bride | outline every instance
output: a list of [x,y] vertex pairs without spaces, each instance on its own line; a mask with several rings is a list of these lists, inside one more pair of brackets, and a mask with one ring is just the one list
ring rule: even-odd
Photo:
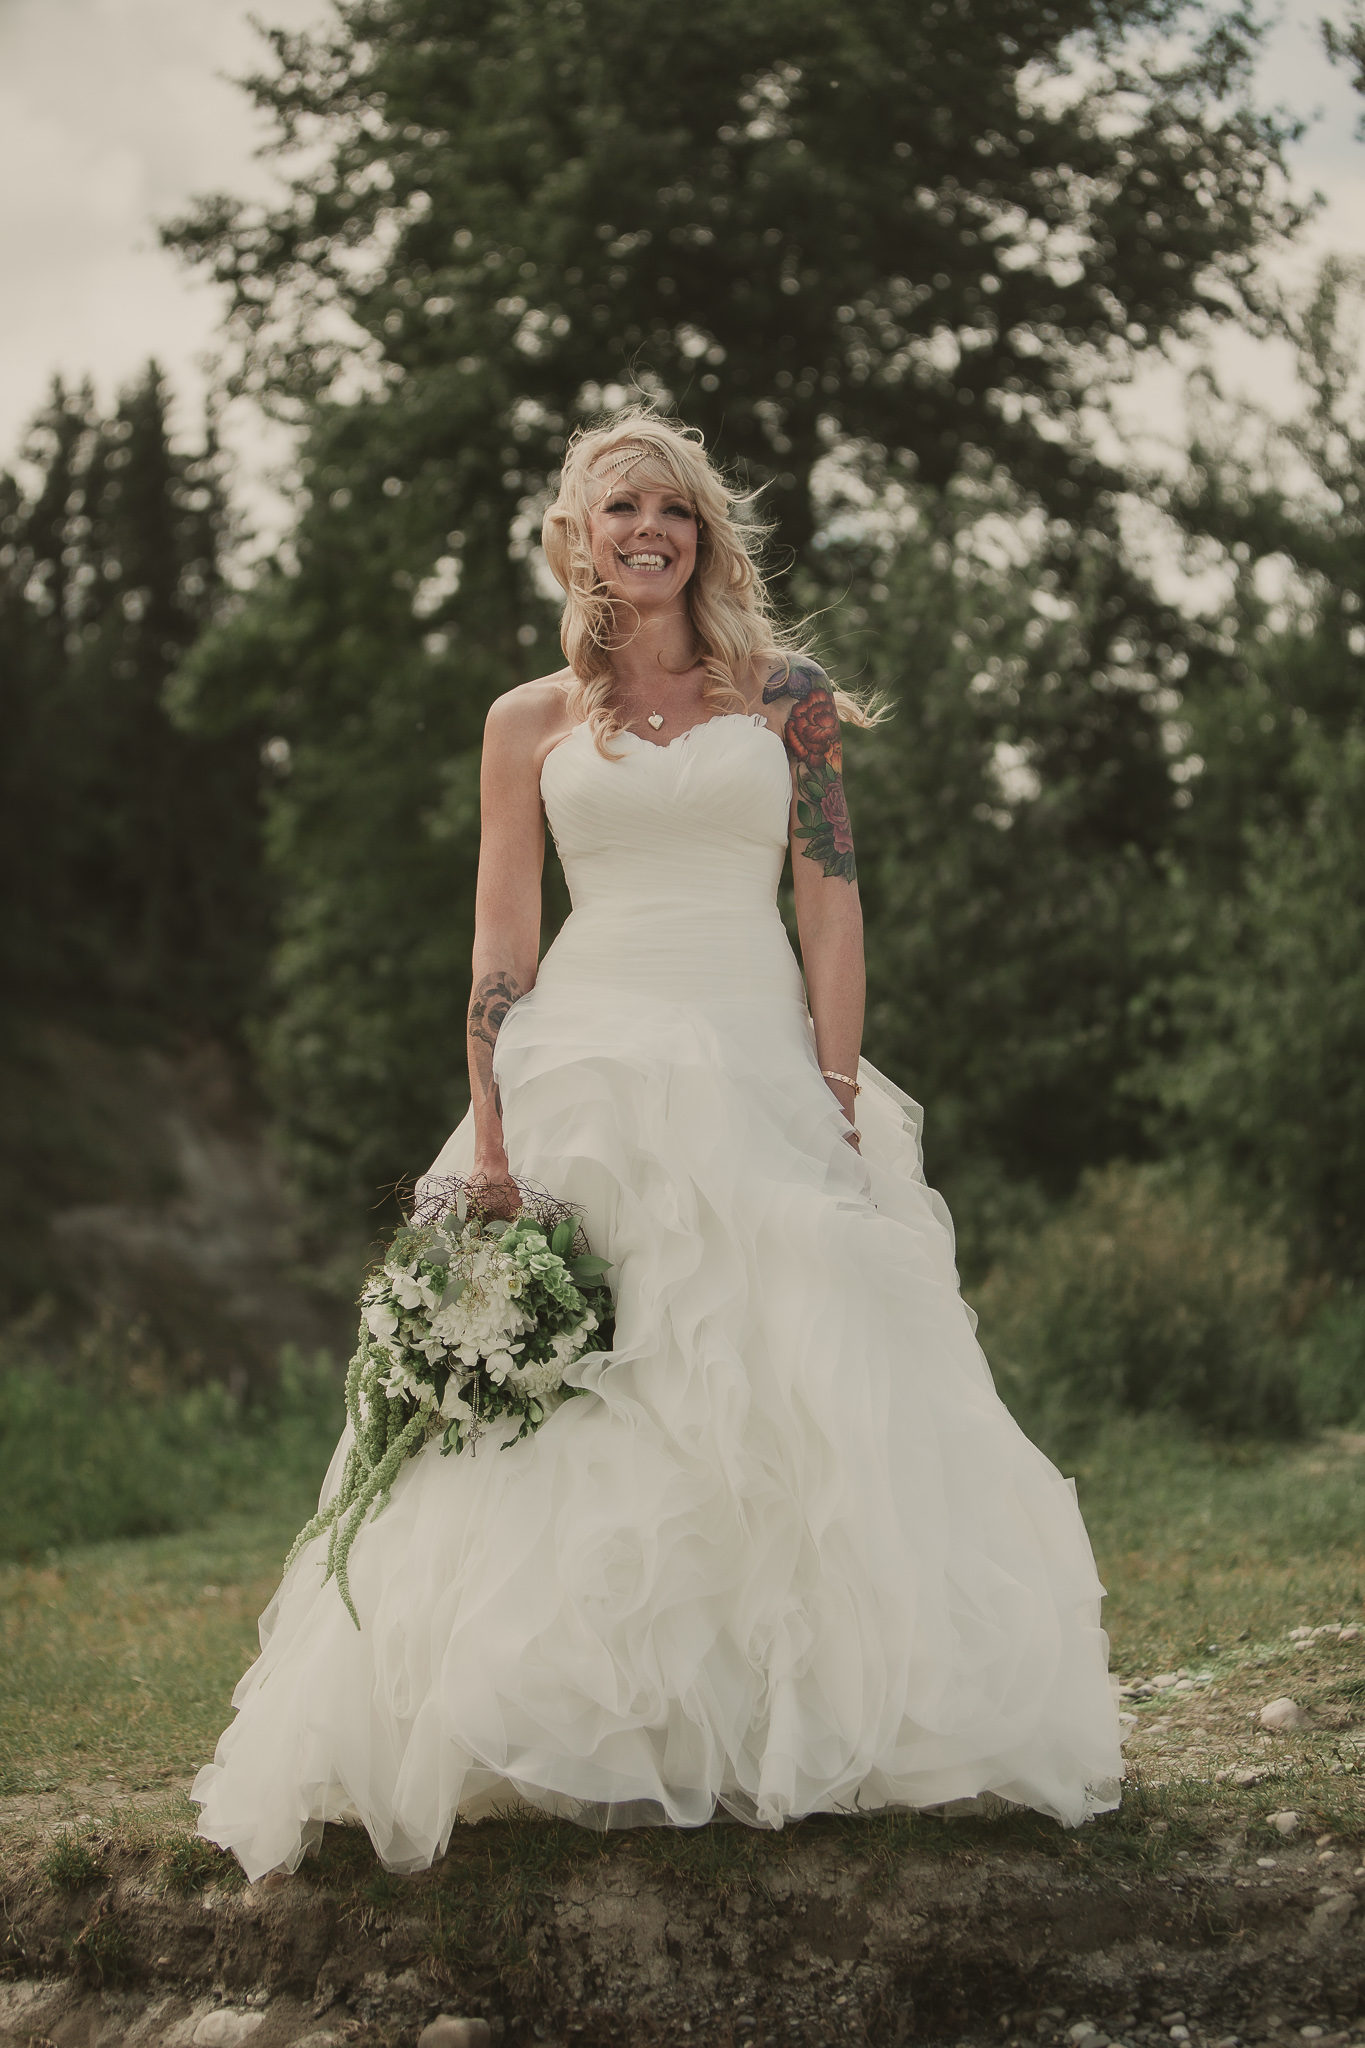
[[[302,1550],[260,1621],[261,1653],[233,1695],[238,1714],[194,1784],[202,1834],[237,1854],[249,1877],[296,1864],[329,1819],[360,1819],[386,1866],[411,1872],[441,1855],[455,1822],[522,1804],[600,1825],[703,1824],[718,1811],[767,1827],[812,1813],[937,1805],[993,1794],[1074,1824],[1117,1803],[1120,1762],[1095,1566],[1073,1492],[999,1402],[957,1287],[950,1220],[920,1171],[916,1106],[859,1057],[864,980],[853,843],[840,775],[840,721],[869,717],[775,631],[738,506],[694,437],[652,412],[634,409],[573,441],[543,530],[546,558],[566,592],[563,671],[501,696],[487,718],[469,1049],[472,1107],[431,1172],[480,1176],[509,1211],[515,1172],[581,1209],[593,1248],[613,1262],[615,1344],[572,1369],[585,1389],[522,1443],[443,1458],[434,1442],[408,1464],[349,1559],[359,1631],[325,1573],[325,1538]],[[546,819],[572,891],[573,913],[538,965]],[[789,845],[805,987],[774,902]],[[322,1490],[339,1483],[345,1435]]]

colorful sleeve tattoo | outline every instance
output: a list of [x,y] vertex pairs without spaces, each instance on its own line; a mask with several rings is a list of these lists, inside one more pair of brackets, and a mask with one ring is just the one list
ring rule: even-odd
[[763,703],[771,703],[785,696],[793,700],[782,734],[792,767],[796,797],[796,822],[793,835],[805,856],[819,864],[825,876],[854,882],[856,874],[853,840],[841,775],[841,738],[839,717],[828,678],[818,664],[797,658],[774,672],[763,690]]

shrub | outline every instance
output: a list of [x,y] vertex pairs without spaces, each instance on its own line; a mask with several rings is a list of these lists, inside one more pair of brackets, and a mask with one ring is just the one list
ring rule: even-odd
[[1076,1437],[1112,1414],[1167,1414],[1222,1436],[1297,1433],[1301,1425],[1290,1324],[1293,1311],[1285,1248],[1269,1231],[1249,1221],[1210,1185],[1175,1177],[1170,1170],[1114,1165],[1087,1177],[1074,1201],[1029,1239],[1018,1241],[977,1292],[983,1337],[1002,1394],[1028,1429],[1054,1442]]
[[1347,1289],[1321,1306],[1298,1348],[1299,1391],[1304,1420],[1312,1427],[1351,1426],[1365,1428],[1365,1290]]
[[218,1385],[173,1392],[137,1392],[111,1368],[72,1379],[33,1357],[0,1357],[0,1556],[25,1557],[77,1543],[172,1532],[201,1525],[222,1509],[249,1505],[272,1489],[308,1490],[318,1482],[344,1419],[339,1381],[325,1353],[309,1362],[289,1348],[282,1355],[279,1385],[267,1405],[247,1409]]

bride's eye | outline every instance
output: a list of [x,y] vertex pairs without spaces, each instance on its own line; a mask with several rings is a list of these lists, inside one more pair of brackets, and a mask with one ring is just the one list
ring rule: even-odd
[[695,517],[691,508],[685,505],[675,503],[667,508],[667,516]]
[[631,501],[621,497],[609,504],[606,508],[607,512],[632,511],[634,507]]

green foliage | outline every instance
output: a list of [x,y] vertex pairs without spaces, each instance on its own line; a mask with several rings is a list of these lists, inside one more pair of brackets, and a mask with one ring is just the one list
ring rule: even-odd
[[86,1358],[80,1380],[68,1380],[37,1359],[7,1357],[0,1372],[0,1557],[25,1557],[74,1544],[187,1529],[202,1524],[221,1509],[259,1498],[272,1486],[316,1483],[339,1430],[342,1403],[330,1362],[284,1355],[277,1398],[269,1409],[243,1410],[216,1384],[178,1394],[130,1387],[119,1343],[106,1332],[106,1354]]
[[1282,429],[1210,411],[1181,502],[1182,518],[1199,540],[1201,566],[1224,574],[1229,594],[1193,638],[1180,711],[1191,768],[1181,828],[1173,835],[1166,960],[1143,998],[1150,1015],[1164,1021],[1165,1050],[1144,1084],[1165,1110],[1152,1129],[1164,1148],[1210,1158],[1272,1212],[1304,1268],[1365,1275],[1365,980],[1365,858],[1359,822],[1365,807],[1365,393],[1358,373],[1365,308],[1365,270],[1329,262],[1297,321],[1300,371],[1310,396],[1302,415]]
[[0,770],[0,963],[13,996],[79,1011],[115,1006],[168,1024],[234,1032],[258,991],[264,940],[264,902],[260,883],[257,738],[245,724],[227,738],[188,735],[173,724],[164,704],[168,678],[218,601],[227,524],[221,460],[210,424],[203,449],[190,455],[170,446],[165,382],[153,364],[108,420],[98,416],[88,389],[72,394],[58,384],[23,448],[28,487],[0,478],[0,710],[7,738]]
[[1300,1345],[1298,1354],[1300,1401],[1306,1424],[1317,1429],[1335,1426],[1365,1429],[1365,1295],[1353,1287],[1321,1305]]
[[173,1896],[184,1897],[195,1895],[224,1876],[229,1866],[239,1871],[241,1867],[214,1845],[195,1835],[185,1835],[173,1841],[161,1860],[161,1879],[164,1890]]
[[[818,604],[844,573],[812,544],[822,512],[811,476],[832,445],[859,444],[897,478],[937,488],[996,467],[1046,512],[1043,553],[1096,559],[1113,527],[1113,474],[1084,448],[1076,422],[1100,364],[1225,311],[1251,288],[1250,252],[1291,217],[1271,195],[1282,133],[1238,101],[1254,36],[1240,13],[1217,14],[1171,70],[1155,55],[1159,0],[1075,1],[1042,14],[1013,0],[978,0],[968,34],[953,11],[711,0],[685,18],[537,0],[406,0],[380,8],[351,1],[324,38],[273,36],[274,65],[251,88],[283,141],[319,142],[283,206],[265,213],[215,198],[169,235],[229,288],[241,387],[305,421],[299,523],[288,556],[197,650],[176,684],[183,714],[206,733],[261,719],[281,772],[269,800],[268,857],[283,904],[263,1064],[295,1171],[316,1200],[351,1215],[431,1157],[465,1105],[458,1047],[468,990],[480,725],[493,696],[559,660],[534,534],[567,433],[634,387],[678,406],[767,495],[785,559],[797,554]],[[1111,845],[1149,846],[1155,756],[1132,769],[1148,712],[1090,678],[1136,602],[1113,549],[1085,663],[1070,682],[1057,752],[1094,784],[1107,855],[1069,920],[1075,960],[1054,946],[1029,993],[1064,965],[1091,991],[1037,1057],[1047,1085],[985,1106],[966,1142],[974,1156],[999,1140],[1012,1166],[1059,1109],[1070,1121],[1037,1173],[1059,1186],[1115,1140],[1102,1091],[1129,1054],[1105,1049],[1130,988],[1130,890]],[[913,702],[923,656],[907,631],[882,665]],[[1036,930],[1066,901],[1086,840],[1072,831]],[[927,856],[898,891],[888,855],[885,928],[922,889]],[[975,855],[946,844],[961,922]],[[893,961],[888,937],[879,1028],[892,1048]],[[1069,87],[1040,99],[1022,86],[1036,65]],[[1053,1085],[1080,1045],[1085,1088]],[[975,1019],[988,1007],[980,958],[972,963]],[[890,773],[880,822],[907,807]],[[546,910],[552,933],[565,905],[556,880]]]
[[1172,1000],[1185,1040],[1184,1056],[1165,1082],[1166,1101],[1184,1122],[1183,1140],[1206,1146],[1267,1196],[1310,1262],[1358,1277],[1365,1274],[1365,837],[1365,727],[1336,737],[1308,729],[1300,739],[1289,777],[1303,814],[1249,830],[1242,893],[1217,907],[1198,964],[1173,985]]
[[1221,1435],[1296,1435],[1301,1423],[1290,1324],[1293,1306],[1283,1243],[1238,1212],[1216,1189],[1168,1171],[1116,1166],[1087,1176],[1075,1200],[1033,1238],[1022,1241],[976,1293],[982,1338],[1004,1397],[1027,1427],[1053,1448],[1082,1441],[1108,1419],[1125,1415],[1163,1415]]
[[101,1862],[86,1840],[70,1828],[60,1835],[43,1864],[44,1873],[55,1888],[69,1894],[77,1893],[97,1883],[103,1874]]
[[[1110,480],[1081,447],[1074,414],[1102,359],[1228,313],[1252,289],[1247,256],[1295,215],[1275,195],[1284,127],[1253,113],[1244,93],[1257,35],[1241,11],[1181,12],[1193,39],[1173,57],[1162,46],[1172,13],[1162,0],[1076,0],[1042,11],[1019,0],[973,0],[968,13],[892,4],[832,11],[818,0],[702,0],[685,14],[648,16],[617,1],[347,0],[324,36],[272,35],[274,66],[250,86],[287,147],[308,139],[309,158],[284,205],[260,212],[219,196],[169,234],[229,287],[245,382],[280,399],[315,396],[349,359],[333,310],[340,303],[379,350],[389,391],[421,382],[476,394],[484,416],[466,454],[472,492],[533,490],[552,463],[565,418],[629,376],[676,393],[711,439],[775,487],[785,543],[802,552],[812,530],[807,479],[832,435],[911,449],[925,481],[944,483],[969,448],[993,448],[1018,478],[1068,516]],[[1066,84],[1043,95],[1028,86],[1035,71]]]
[[[878,544],[830,545],[830,581],[843,568],[851,599],[830,622],[846,635],[840,665],[894,698],[895,718],[866,738],[847,736],[847,776],[858,842],[869,978],[867,1054],[926,1102],[929,1175],[971,1219],[1001,1205],[1000,1181],[1031,1182],[1051,1198],[1067,1194],[1083,1166],[1144,1148],[1143,1105],[1134,1083],[1148,1049],[1136,1000],[1152,970],[1165,890],[1157,859],[1178,818],[1141,623],[1114,607],[1123,591],[1113,553],[1096,542],[1083,563],[1059,563],[1045,522],[998,478],[968,479],[944,498],[889,489],[883,504],[892,526]],[[968,1243],[968,1264],[979,1271],[982,1251]]]

